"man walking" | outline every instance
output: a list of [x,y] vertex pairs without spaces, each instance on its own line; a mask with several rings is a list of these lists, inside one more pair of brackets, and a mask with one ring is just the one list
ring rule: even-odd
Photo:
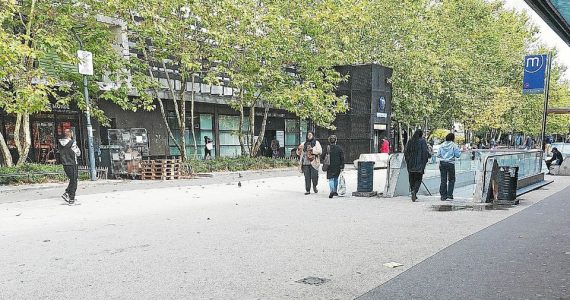
[[77,157],[79,157],[81,153],[80,149],[78,148],[75,140],[74,140],[72,131],[69,129],[64,129],[64,138],[59,139],[60,146],[59,144],[60,159],[63,166],[66,175],[69,179],[69,183],[62,197],[69,205],[73,205],[75,202],[75,196],[77,188],[78,176]]

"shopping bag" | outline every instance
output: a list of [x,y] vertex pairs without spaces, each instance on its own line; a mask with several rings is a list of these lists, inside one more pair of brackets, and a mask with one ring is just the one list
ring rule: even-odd
[[337,192],[339,196],[343,196],[345,195],[347,190],[346,187],[346,182],[342,170],[341,173],[339,175]]

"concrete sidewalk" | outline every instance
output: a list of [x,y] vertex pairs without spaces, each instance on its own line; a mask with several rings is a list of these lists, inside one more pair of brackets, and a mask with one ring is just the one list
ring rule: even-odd
[[[69,207],[56,198],[0,204],[0,221],[0,299],[72,298],[99,299],[352,299],[383,283],[454,243],[510,216],[568,186],[570,179],[560,178],[545,189],[526,194],[521,205],[506,210],[437,212],[431,209],[434,200],[422,199],[414,204],[407,198],[362,198],[350,197],[329,199],[327,184],[321,173],[319,194],[303,195],[303,177],[299,175],[242,181],[242,187],[237,187],[237,181],[218,184],[97,193],[81,196],[81,205]],[[309,276],[314,276],[331,280],[319,286],[303,284],[296,281]],[[348,187],[356,187],[356,171],[346,171]],[[379,170],[375,178],[375,185],[380,191],[384,183],[381,177],[385,170]],[[393,269],[382,266],[389,262],[403,263],[403,267]]]
[[[276,177],[293,176],[299,174],[298,168],[285,168],[266,170],[258,170],[235,172],[219,172],[211,173],[212,177],[198,177],[193,179],[181,180],[109,180],[87,181],[80,181],[78,187],[78,197],[85,195],[90,195],[110,192],[143,190],[151,188],[155,189],[192,186],[199,186],[213,184],[236,182],[240,180],[249,180]],[[18,185],[8,185],[0,186],[0,203],[6,203],[28,201],[50,198],[59,198],[67,186],[67,182],[63,183],[28,184]]]

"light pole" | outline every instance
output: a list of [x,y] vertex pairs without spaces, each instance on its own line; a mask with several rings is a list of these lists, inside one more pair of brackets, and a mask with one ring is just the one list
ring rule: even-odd
[[[91,181],[97,181],[96,173],[95,158],[93,140],[93,133],[90,115],[90,106],[88,90],[88,81],[87,74],[83,74],[83,93],[84,95],[86,108],[85,111],[87,127],[88,145],[89,164],[90,176]],[[83,51],[83,42],[74,29],[83,27],[74,27],[70,29],[78,42],[80,51]]]

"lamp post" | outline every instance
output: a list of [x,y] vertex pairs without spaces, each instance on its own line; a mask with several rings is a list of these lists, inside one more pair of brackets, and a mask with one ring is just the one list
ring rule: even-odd
[[[90,106],[88,90],[88,73],[92,73],[92,67],[90,72],[82,72],[81,68],[79,68],[83,78],[83,91],[85,102],[86,107],[85,112],[87,128],[88,144],[89,165],[90,177],[91,181],[97,181],[96,172],[94,146],[93,130],[91,122],[90,113]],[[83,27],[75,27],[70,29],[78,42],[80,51],[79,50],[78,55],[83,52],[83,42],[74,29]]]

